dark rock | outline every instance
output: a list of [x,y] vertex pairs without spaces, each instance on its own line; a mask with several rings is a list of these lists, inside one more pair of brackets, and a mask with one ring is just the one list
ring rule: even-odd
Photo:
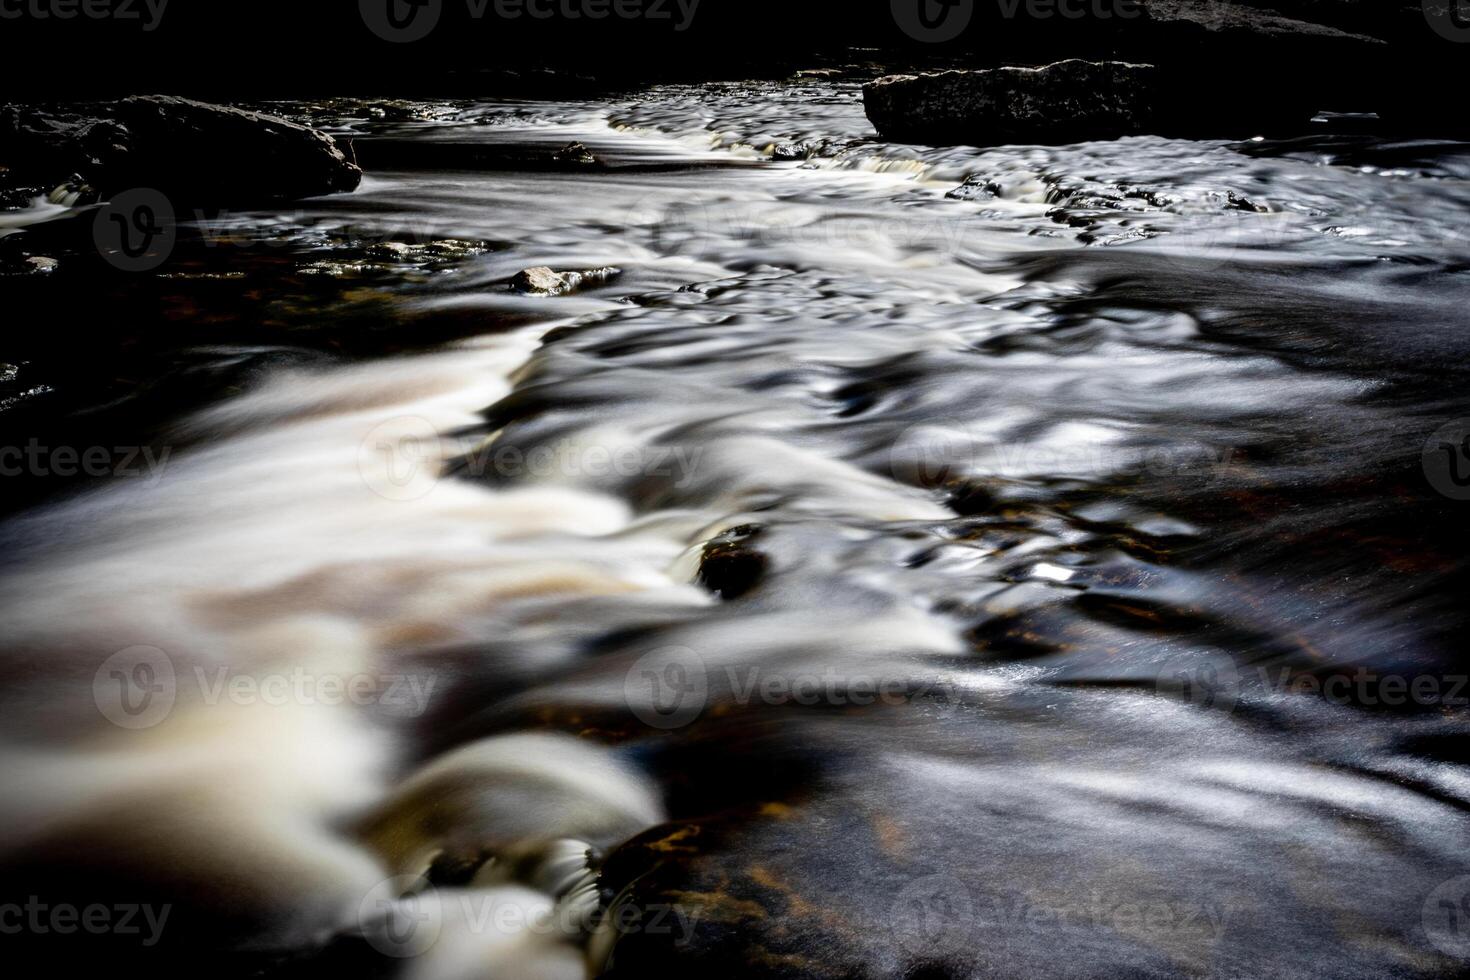
[[598,162],[596,158],[588,148],[582,142],[573,142],[555,153],[552,158],[559,163],[567,163],[583,165],[592,165]]
[[19,210],[31,207],[36,198],[45,196],[45,190],[38,186],[0,188],[0,211],[10,211]]
[[[1334,15],[1347,13],[1355,7],[1360,11],[1371,5],[1353,0],[1314,2],[1310,0],[1278,0],[1263,10],[1262,4],[1229,0],[1136,0],[1145,21],[1154,27],[1181,28],[1218,35],[1240,45],[1274,40],[1295,47],[1299,53],[1320,44],[1359,43],[1379,43],[1379,39],[1353,30],[1348,25],[1361,30],[1372,30],[1372,21],[1361,18],[1343,18]],[[1385,11],[1391,4],[1376,0],[1374,5]],[[1337,22],[1337,26],[1319,20],[1324,17]]]
[[353,190],[362,179],[348,143],[345,149],[325,134],[278,117],[169,96],[144,96],[82,107],[75,113],[12,105],[0,109],[0,182],[11,187],[34,185],[53,187],[65,181],[92,185],[104,197],[136,186],[159,190],[178,204],[224,205],[306,197]]
[[935,74],[888,76],[863,87],[867,115],[885,139],[918,143],[992,145],[1012,143],[1065,143],[1110,138],[1146,132],[1153,127],[1158,85],[1157,69],[1152,66],[1117,62],[1091,62],[1074,59],[1038,68],[1000,68],[977,71],[949,71]]
[[751,547],[751,542],[760,535],[761,528],[747,525],[731,529],[708,543],[704,548],[699,573],[699,581],[708,590],[726,600],[737,599],[752,592],[765,576],[769,565],[768,556]]
[[831,143],[827,140],[820,139],[816,140],[786,141],[775,144],[771,150],[771,157],[773,161],[804,161],[816,156],[820,156],[830,151]]
[[1160,101],[1162,129],[1170,134],[1231,137],[1301,132],[1316,112],[1325,108],[1382,108],[1398,99],[1383,83],[1386,77],[1379,62],[1389,51],[1383,38],[1395,31],[1393,3],[1363,0],[1270,0],[1140,0],[1144,15],[1127,40],[1131,50],[1146,49],[1167,71],[1168,80]]
[[[1304,134],[1319,111],[1377,114],[1379,130],[1460,136],[1470,125],[1424,93],[1446,89],[1441,82],[1464,72],[1453,67],[1455,47],[1426,26],[1422,4],[1400,0],[1128,0],[1127,8],[1109,5],[1110,15],[1066,22],[1015,19],[996,22],[988,56],[1027,65],[1066,57],[1111,59],[1155,66],[1146,85],[1118,87],[1136,72],[1068,69],[1083,86],[1095,76],[1111,87],[1089,99],[1084,89],[1068,90],[1048,66],[1043,76],[962,72],[920,77],[927,81],[875,82],[864,91],[871,118],[884,138],[929,143],[1066,142],[1074,127],[1084,139],[1147,132],[1175,136],[1231,139]],[[1012,110],[992,104],[1011,96],[1024,103]]]

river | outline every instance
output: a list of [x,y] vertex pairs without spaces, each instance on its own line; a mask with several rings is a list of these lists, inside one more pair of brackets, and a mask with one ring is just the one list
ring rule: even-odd
[[[1470,388],[1470,145],[1330,134],[1244,144],[1140,138],[1059,147],[925,148],[876,141],[857,80],[659,86],[592,100],[274,105],[355,142],[368,175],[358,192],[267,211],[183,215],[170,261],[141,274],[62,254],[56,271],[6,284],[26,320],[9,344],[4,441],[42,446],[3,529],[3,854],[14,893],[170,910],[156,945],[107,937],[107,955],[213,957],[225,972],[280,974],[350,965],[414,977],[1455,977],[1470,958],[1470,687],[1465,684]],[[117,463],[104,478],[57,481],[56,446],[99,446]],[[506,288],[517,271],[538,266],[587,274],[566,296],[522,295]],[[596,162],[554,157],[580,141]]]

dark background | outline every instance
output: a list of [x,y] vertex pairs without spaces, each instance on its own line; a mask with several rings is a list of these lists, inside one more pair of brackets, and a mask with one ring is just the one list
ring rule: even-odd
[[[334,94],[401,96],[493,94],[520,85],[536,96],[591,76],[602,86],[661,79],[777,76],[790,70],[859,60],[898,65],[957,59],[962,63],[1037,63],[1067,56],[1116,56],[1191,66],[1227,91],[1270,90],[1251,81],[1289,75],[1322,83],[1350,105],[1362,90],[1388,90],[1439,105],[1461,93],[1470,60],[1470,46],[1441,38],[1428,27],[1418,0],[1269,0],[1273,9],[1387,37],[1392,43],[1363,56],[1332,50],[1313,58],[1294,46],[1275,57],[1230,39],[1155,29],[1146,18],[1087,17],[1003,17],[1001,0],[975,0],[975,17],[960,39],[946,44],[921,43],[907,36],[895,23],[891,0],[702,0],[689,30],[676,32],[677,6],[666,0],[671,20],[536,20],[469,17],[466,0],[444,0],[441,21],[427,40],[404,44],[387,43],[367,29],[357,0],[171,0],[156,30],[144,33],[141,20],[73,20],[0,19],[0,102],[98,98],[154,92],[221,98],[300,97]],[[10,10],[37,0],[0,0]],[[1090,7],[1099,0],[1064,0],[1075,6]],[[106,0],[131,3],[141,15],[143,0]],[[536,74],[534,69],[554,69],[558,77]],[[1105,0],[1104,12],[1123,1]]]

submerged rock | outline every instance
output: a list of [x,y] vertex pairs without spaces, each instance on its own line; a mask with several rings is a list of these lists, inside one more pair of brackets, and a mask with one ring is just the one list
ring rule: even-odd
[[1154,125],[1159,73],[1153,65],[1071,59],[1038,68],[1005,67],[975,71],[948,71],[934,74],[888,76],[864,86],[864,101],[868,116],[885,139],[917,143],[995,145],[1011,143],[1067,143],[1145,133]]
[[176,203],[221,205],[306,197],[354,190],[363,176],[350,150],[324,133],[275,116],[169,96],[144,96],[78,107],[76,113],[14,105],[0,109],[0,180],[9,186],[88,184],[105,196],[137,186],[161,191]]

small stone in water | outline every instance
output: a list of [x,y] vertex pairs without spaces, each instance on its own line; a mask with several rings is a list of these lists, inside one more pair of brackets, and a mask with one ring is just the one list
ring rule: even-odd
[[510,290],[530,294],[556,296],[571,292],[585,285],[608,282],[622,272],[619,268],[606,267],[578,272],[559,273],[547,267],[535,267],[520,271],[511,281]]
[[572,142],[560,150],[553,156],[557,161],[566,163],[589,164],[595,164],[597,160],[590,150],[582,142]]
[[518,272],[511,282],[511,289],[518,292],[549,295],[558,295],[567,291],[570,287],[567,277],[547,267],[535,267]]

